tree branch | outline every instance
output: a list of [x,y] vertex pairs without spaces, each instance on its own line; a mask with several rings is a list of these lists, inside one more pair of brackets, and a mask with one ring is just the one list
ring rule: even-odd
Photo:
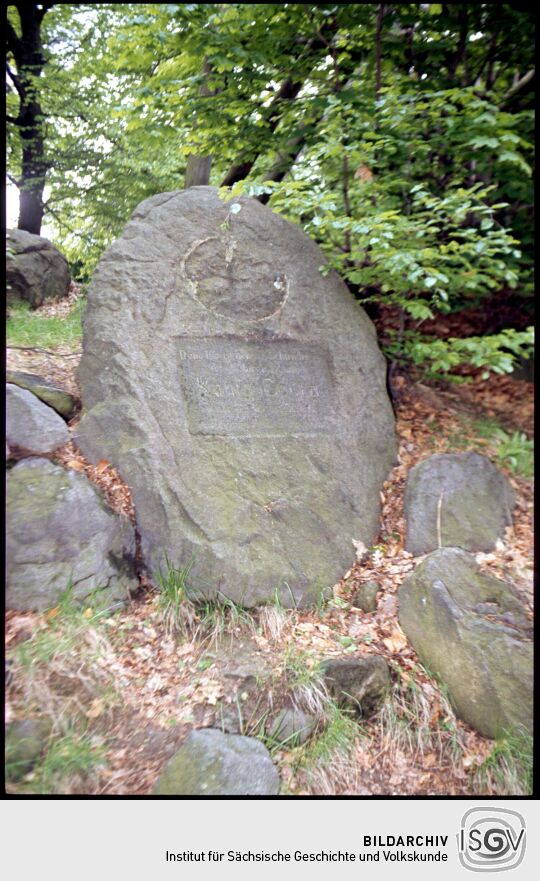
[[[274,132],[280,119],[280,114],[283,102],[294,100],[302,88],[303,82],[298,81],[294,81],[289,77],[282,84],[272,101],[267,118],[270,131]],[[255,162],[255,158],[252,160],[247,160],[243,162],[237,162],[232,165],[221,182],[220,186],[230,186],[239,181],[245,179],[251,170]]]
[[24,99],[25,95],[25,91],[23,87],[19,77],[12,69],[6,60],[6,71],[14,86],[21,99]]
[[531,82],[534,77],[535,73],[535,68],[529,71],[514,84],[506,94],[503,99],[500,105],[502,107],[512,98],[526,86]]

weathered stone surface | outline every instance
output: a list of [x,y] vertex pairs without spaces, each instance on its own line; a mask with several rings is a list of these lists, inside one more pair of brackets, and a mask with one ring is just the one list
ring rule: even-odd
[[67,261],[58,249],[48,240],[22,230],[11,229],[7,231],[6,246],[6,271],[7,301],[24,300],[30,303],[33,308],[40,306],[46,299],[63,297],[67,295],[70,283],[70,273]]
[[406,548],[415,556],[446,546],[460,547],[473,551],[486,551],[493,548],[497,539],[504,536],[504,529],[512,523],[512,511],[514,504],[514,493],[507,480],[487,457],[471,452],[459,454],[435,454],[412,468],[408,476],[404,502],[407,525]]
[[325,258],[303,232],[254,200],[240,199],[241,210],[234,215],[211,187],[196,187],[151,198],[138,207],[120,239],[107,251],[92,280],[84,322],[84,352],[79,372],[84,411],[77,435],[79,447],[90,460],[108,459],[132,488],[144,553],[151,570],[163,567],[165,554],[179,567],[194,559],[190,576],[193,589],[211,596],[218,591],[248,606],[279,596],[286,605],[308,605],[351,564],[352,537],[370,544],[378,529],[379,491],[395,456],[393,417],[385,386],[385,365],[372,324],[335,273],[324,279],[319,270]]
[[296,707],[289,707],[282,710],[278,715],[269,728],[269,734],[274,740],[287,746],[287,748],[293,747],[307,742],[314,732],[317,725],[317,720]]
[[44,454],[52,451],[70,441],[70,436],[65,422],[52,408],[41,401],[32,393],[15,385],[8,383],[6,387],[6,439],[10,448],[16,448],[31,454]]
[[153,794],[166,795],[204,795],[208,796],[231,795],[273,795],[279,792],[279,776],[267,750],[261,742],[253,738],[223,733],[215,729],[203,729],[189,733],[180,749],[167,765],[153,789]]
[[387,662],[382,657],[374,655],[351,659],[332,659],[323,663],[323,675],[326,686],[330,694],[339,705],[353,710],[363,717],[373,714],[383,700],[390,687],[390,675]]
[[82,601],[96,590],[106,603],[126,599],[130,588],[136,588],[137,583],[133,573],[135,550],[134,530],[128,519],[117,515],[107,508],[100,494],[84,475],[63,469],[45,459],[29,458],[20,462],[9,471],[7,477],[7,537],[6,552],[7,572],[6,607],[22,610],[40,610],[52,607],[71,582],[74,599]]
[[39,376],[19,371],[7,370],[6,375],[7,382],[29,391],[62,416],[67,420],[74,413],[77,401],[72,395],[49,380]]
[[531,623],[522,605],[508,584],[480,572],[474,558],[459,548],[442,548],[427,556],[404,582],[399,593],[399,622],[428,670],[439,675],[448,688],[450,696],[459,716],[485,736],[496,737],[505,730],[521,724],[532,732],[533,668],[533,648]]
[[376,610],[377,606],[377,595],[380,589],[378,582],[370,581],[358,586],[351,599],[352,605],[366,612],[372,612]]
[[38,718],[12,721],[5,726],[5,758],[6,776],[8,780],[18,780],[32,770],[46,746],[52,729],[52,724],[48,719]]

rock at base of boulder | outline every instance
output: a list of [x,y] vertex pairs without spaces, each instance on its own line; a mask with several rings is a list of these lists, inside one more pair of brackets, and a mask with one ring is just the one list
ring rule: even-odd
[[70,436],[64,420],[49,406],[45,404],[29,391],[9,383],[6,386],[6,440],[10,447],[26,452],[31,455],[48,453],[69,442]]
[[48,719],[32,718],[31,719],[19,720],[8,723],[5,728],[5,755],[6,775],[7,779],[15,781],[20,779],[26,774],[31,771],[45,748],[52,729],[52,724]]
[[369,613],[375,611],[377,607],[377,594],[379,591],[380,587],[378,583],[374,581],[369,581],[359,586],[355,591],[351,599],[351,602],[354,607],[359,608],[363,611]]
[[96,591],[101,601],[108,603],[127,600],[129,590],[139,586],[134,573],[135,537],[133,526],[127,518],[116,514],[109,509],[98,491],[88,480],[85,475],[66,470],[45,459],[33,457],[21,461],[7,473],[7,531],[6,550],[7,572],[6,607],[23,611],[45,609],[55,605],[60,597],[71,585],[73,599],[81,602]]
[[317,721],[314,717],[307,714],[295,707],[290,707],[282,710],[269,728],[269,734],[272,739],[290,748],[307,742],[315,730],[317,725]]
[[46,299],[61,298],[68,294],[70,282],[70,274],[68,262],[58,249],[49,240],[22,230],[13,229],[7,231],[6,248],[6,282],[8,303],[20,300],[28,301],[33,308],[38,308]]
[[531,623],[518,599],[509,585],[480,571],[474,558],[459,548],[442,548],[429,555],[404,582],[399,593],[399,618],[401,626],[429,671],[440,676],[448,688],[450,697],[458,715],[483,735],[495,738],[519,725],[532,733],[533,665],[533,648]]
[[497,539],[504,537],[505,528],[512,524],[512,512],[515,502],[515,495],[507,480],[488,458],[476,453],[469,452],[461,454],[437,454],[414,466],[408,475],[404,503],[407,526],[406,549],[415,556],[431,552],[439,547],[459,547],[471,551],[488,551],[494,547]]
[[238,735],[224,734],[216,729],[202,729],[189,734],[180,749],[167,765],[153,789],[153,795],[200,795],[209,796],[232,795],[276,795],[279,790],[279,776],[267,750],[261,742],[253,738]]
[[329,693],[339,706],[354,710],[363,717],[367,717],[375,712],[384,699],[390,687],[390,675],[387,663],[382,657],[375,655],[352,659],[332,659],[323,663],[323,677]]
[[75,397],[45,378],[36,375],[14,370],[6,370],[6,377],[7,382],[33,393],[38,398],[58,413],[65,419],[69,419],[76,409],[77,402]]

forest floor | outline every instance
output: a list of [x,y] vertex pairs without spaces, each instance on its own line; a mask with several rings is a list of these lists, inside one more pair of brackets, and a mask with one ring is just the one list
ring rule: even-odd
[[[473,450],[487,454],[506,475],[518,495],[513,524],[493,552],[475,555],[482,568],[515,585],[532,617],[533,583],[532,477],[533,385],[506,375],[482,380],[479,371],[465,385],[425,384],[418,376],[402,375],[395,380],[398,460],[383,488],[379,538],[371,548],[351,547],[351,567],[333,588],[333,597],[315,610],[286,610],[272,606],[248,612],[232,605],[198,610],[187,636],[173,632],[161,592],[146,579],[126,607],[113,614],[94,608],[76,609],[66,603],[44,613],[8,611],[6,635],[8,670],[6,721],[39,716],[51,721],[51,735],[40,763],[21,780],[7,784],[11,793],[148,794],[164,766],[192,727],[219,726],[220,712],[231,707],[231,659],[244,655],[264,676],[263,703],[243,715],[242,732],[262,736],[278,766],[284,795],[526,795],[530,759],[514,744],[487,740],[456,718],[441,686],[422,666],[398,624],[398,589],[415,562],[404,546],[403,492],[409,468],[434,453]],[[264,734],[264,724],[292,693],[316,704],[320,695],[319,662],[328,657],[353,657],[363,654],[381,654],[389,663],[393,679],[392,694],[377,715],[360,722],[342,713],[330,714],[316,737],[303,746],[289,747]],[[8,367],[47,376],[71,392],[78,392],[74,370],[80,356],[80,337],[65,342],[27,340],[28,348],[8,348]],[[101,488],[113,509],[134,517],[130,491],[107,461],[91,466],[70,443],[56,452],[55,460],[85,474]],[[376,612],[366,614],[351,604],[352,593],[362,582],[377,580],[380,588]],[[37,311],[44,318],[66,317],[80,306],[77,287],[67,304],[51,304]],[[249,694],[235,693],[234,701],[250,702]]]

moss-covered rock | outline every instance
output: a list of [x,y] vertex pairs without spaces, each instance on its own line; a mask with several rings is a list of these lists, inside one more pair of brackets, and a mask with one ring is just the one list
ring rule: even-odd
[[384,658],[376,655],[349,659],[331,659],[323,663],[322,667],[325,684],[330,694],[338,705],[353,710],[363,717],[373,714],[383,700],[390,687],[390,675],[388,665]]
[[362,611],[370,613],[376,610],[377,606],[377,595],[380,589],[380,585],[374,581],[369,581],[358,586],[351,597],[351,602],[353,606],[362,610]]
[[232,795],[246,796],[253,795],[273,795],[279,792],[279,776],[267,750],[261,742],[253,738],[223,733],[215,729],[203,729],[189,733],[180,749],[166,766],[153,789],[155,795],[202,795],[209,796]]
[[440,547],[458,547],[472,551],[487,551],[493,548],[497,539],[504,536],[505,528],[512,524],[512,512],[516,498],[507,480],[487,457],[471,452],[459,454],[440,454],[434,455],[413,467],[408,475],[404,503],[407,526],[406,548],[415,556],[430,552]]
[[101,495],[85,476],[58,466],[45,459],[32,457],[21,461],[8,472],[7,479],[6,607],[22,610],[41,610],[54,606],[62,593],[71,585],[73,599],[82,601],[96,590],[106,602],[127,599],[129,589],[138,587],[134,572],[135,538],[133,526],[127,518],[116,514],[107,507]]
[[10,722],[5,727],[5,756],[6,776],[7,780],[18,780],[31,771],[45,749],[53,726],[49,720],[41,718],[31,718]]
[[532,732],[533,668],[532,624],[519,599],[514,594],[510,585],[480,571],[473,557],[459,548],[443,548],[430,554],[403,583],[399,593],[399,616],[400,624],[427,668],[439,676],[448,689],[450,697],[458,715],[485,736],[494,738],[519,725]]
[[75,397],[45,378],[36,375],[14,370],[6,370],[6,377],[7,382],[33,393],[38,398],[58,413],[65,419],[69,419],[75,410],[77,402]]

